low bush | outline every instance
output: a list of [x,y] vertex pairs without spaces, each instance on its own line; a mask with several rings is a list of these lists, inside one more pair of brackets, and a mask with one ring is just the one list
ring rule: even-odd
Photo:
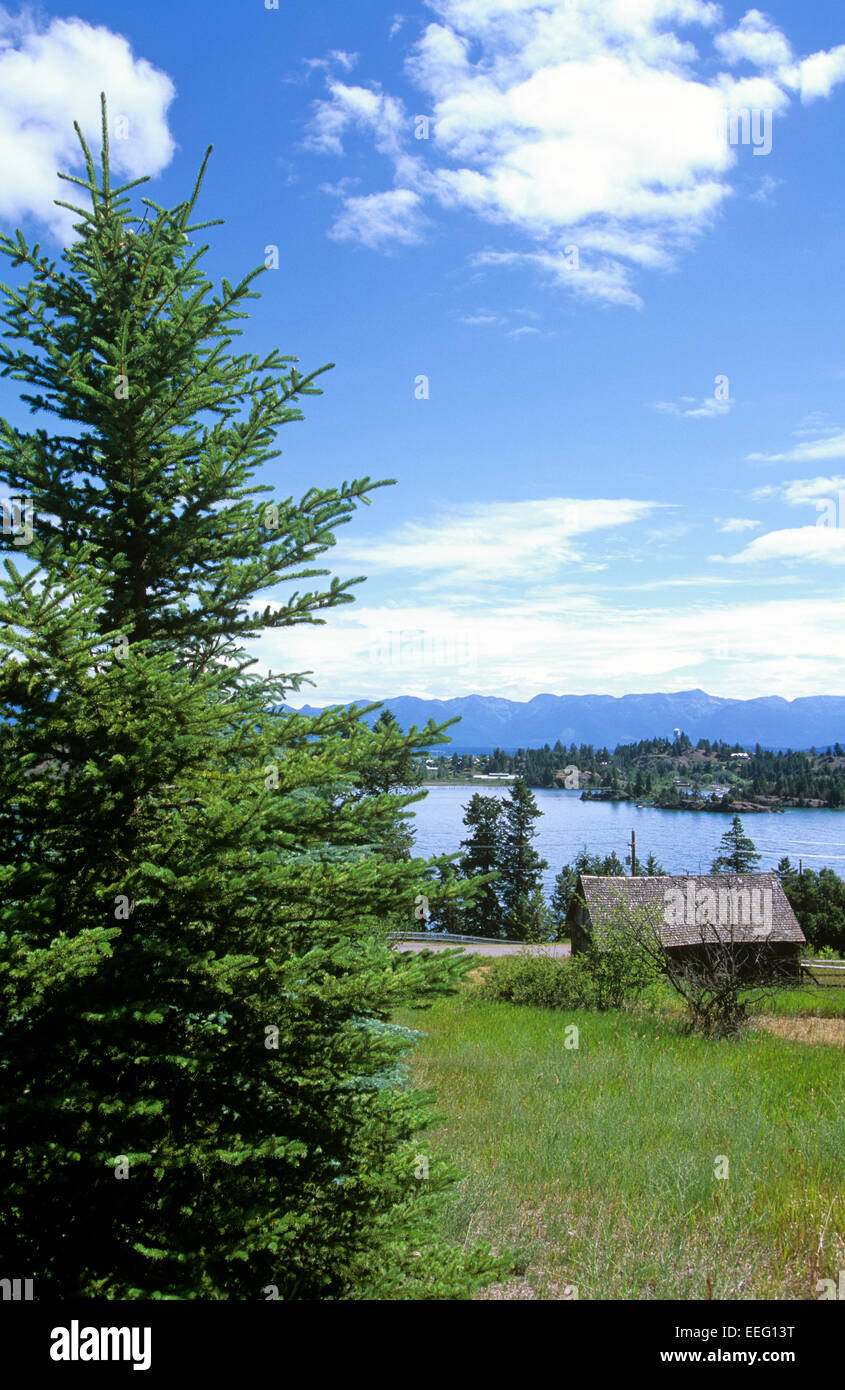
[[592,949],[577,959],[583,961],[583,968],[590,982],[593,996],[592,1007],[601,1010],[621,1008],[626,1002],[635,1000],[660,977],[661,973],[658,962],[637,949],[633,939],[629,942],[615,943],[604,949]]
[[495,1001],[549,1008],[590,1008],[594,997],[592,983],[585,971],[582,957],[556,957],[549,954],[522,951],[516,955],[504,956],[495,960],[485,972],[480,988],[486,997]]
[[524,949],[520,954],[498,958],[485,973],[481,987],[486,997],[498,1001],[549,1008],[606,1010],[619,1007],[638,996],[656,977],[656,971],[645,969],[642,962],[619,949],[583,953],[576,956],[558,957],[540,952],[535,954]]

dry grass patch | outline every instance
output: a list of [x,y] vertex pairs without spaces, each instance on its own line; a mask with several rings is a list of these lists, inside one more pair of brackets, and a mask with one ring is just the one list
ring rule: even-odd
[[492,967],[493,963],[492,960],[478,966],[466,974],[465,981],[477,986],[482,983]]
[[762,1017],[757,1020],[758,1027],[782,1037],[798,1042],[814,1044],[831,1044],[845,1047],[845,1019],[809,1017],[791,1018],[780,1018]]

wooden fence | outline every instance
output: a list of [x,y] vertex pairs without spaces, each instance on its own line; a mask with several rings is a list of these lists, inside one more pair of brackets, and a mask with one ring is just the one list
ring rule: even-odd
[[845,978],[832,981],[819,980],[813,972],[820,972],[829,973],[835,975],[845,975],[845,961],[825,959],[801,959],[800,964],[802,976],[807,977],[818,987],[845,987]]

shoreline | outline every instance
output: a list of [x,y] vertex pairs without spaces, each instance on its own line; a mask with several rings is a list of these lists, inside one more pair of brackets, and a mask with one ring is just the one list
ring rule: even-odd
[[[647,809],[668,812],[684,812],[732,815],[771,814],[785,814],[795,811],[845,811],[845,807],[833,807],[826,805],[792,805],[764,806],[742,801],[731,802],[729,806],[689,802],[673,806],[658,805],[652,802],[640,803],[628,797],[614,797],[591,795],[586,798],[582,795],[576,798],[579,802],[584,801],[595,803],[625,804],[634,809]],[[426,790],[448,787],[472,787],[483,790],[483,786],[495,786],[510,787],[514,780],[483,784],[476,780],[470,781],[455,780],[419,783],[419,790]],[[574,790],[560,787],[540,787],[530,786],[531,791],[559,791]]]

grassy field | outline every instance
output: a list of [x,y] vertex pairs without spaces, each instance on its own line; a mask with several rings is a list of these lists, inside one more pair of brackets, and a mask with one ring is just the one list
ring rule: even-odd
[[[484,1297],[558,1299],[576,1296],[581,1299],[816,1299],[816,1281],[845,1267],[845,1053],[836,1043],[795,1041],[761,1027],[740,1043],[707,1041],[684,1034],[679,1017],[652,1009],[606,1013],[565,1013],[484,1001],[472,986],[425,1013],[407,1013],[398,1020],[425,1032],[411,1065],[416,1080],[434,1088],[442,1121],[429,1135],[429,1147],[457,1159],[466,1175],[449,1217],[449,1234],[458,1241],[485,1235],[497,1247],[516,1245],[525,1255],[525,1275],[487,1291]],[[845,1017],[845,990],[813,991],[827,1016]],[[768,1013],[783,1022],[807,1005],[806,990],[793,1001],[785,994]],[[812,1025],[795,1020],[796,1034]]]
[[799,989],[778,991],[765,1005],[763,1013],[779,1016],[804,1017],[845,1018],[845,988],[839,987],[840,975],[832,987],[810,988],[806,987]]
[[[819,986],[805,985],[799,988],[775,990],[762,1004],[759,1011],[764,1015],[787,1018],[824,1018],[845,1020],[845,977],[830,973],[826,978],[827,984]],[[645,994],[644,1001],[648,1006],[661,1012],[680,1017],[684,1014],[683,1002],[674,990],[662,980]]]

